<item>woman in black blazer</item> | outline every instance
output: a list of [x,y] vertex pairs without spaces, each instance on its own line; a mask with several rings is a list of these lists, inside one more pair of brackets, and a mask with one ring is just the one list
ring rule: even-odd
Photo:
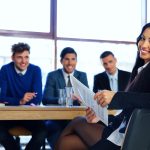
[[86,117],[81,117],[75,118],[66,128],[62,133],[58,141],[56,148],[58,150],[84,150],[88,149],[93,150],[120,150],[122,141],[115,141],[109,138],[113,136],[115,140],[117,136],[120,136],[119,140],[124,139],[124,135],[125,129],[132,112],[136,108],[146,108],[150,109],[150,52],[150,22],[143,27],[141,32],[137,39],[136,43],[138,48],[137,57],[131,76],[130,81],[125,91],[126,92],[119,92],[115,93],[111,91],[105,90],[101,92],[96,93],[94,98],[102,107],[109,106],[109,108],[118,109],[123,109],[123,111],[117,116],[115,118],[107,127],[101,122],[95,123],[91,123],[95,116],[94,110],[89,109],[88,107]]

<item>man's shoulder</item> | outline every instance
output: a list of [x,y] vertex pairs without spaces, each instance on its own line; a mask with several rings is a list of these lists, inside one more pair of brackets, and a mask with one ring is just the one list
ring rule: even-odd
[[93,76],[96,78],[98,78],[106,76],[106,72],[104,72],[106,71],[99,73]]
[[41,70],[41,68],[37,65],[33,64],[29,64],[28,68],[31,69],[36,69]]
[[9,62],[11,63],[5,64],[1,67],[1,70],[6,69],[12,68],[14,66],[13,62]]
[[86,72],[81,71],[77,70],[74,71],[74,76],[78,79],[87,79],[87,76]]
[[118,69],[118,72],[123,74],[130,75],[131,73],[131,72],[123,70]]
[[86,72],[81,71],[77,70],[75,70],[75,73],[83,75],[86,75]]
[[52,71],[48,73],[48,76],[51,76],[56,77],[61,74],[62,74],[62,70],[61,69],[57,69],[57,70]]
[[36,74],[41,74],[41,72],[42,72],[40,67],[36,65],[32,64],[29,64],[28,69],[27,67],[27,71],[29,74],[33,74],[31,73]]

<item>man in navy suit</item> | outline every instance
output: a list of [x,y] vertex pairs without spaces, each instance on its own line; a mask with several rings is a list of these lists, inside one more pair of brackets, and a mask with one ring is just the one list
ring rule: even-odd
[[[43,99],[42,101],[44,105],[51,104],[57,104],[59,103],[58,100],[59,95],[58,90],[60,89],[64,89],[67,85],[68,81],[68,77],[69,75],[73,75],[75,77],[86,86],[88,87],[88,85],[87,76],[85,72],[82,72],[75,69],[76,68],[77,60],[77,54],[74,49],[70,47],[67,47],[63,49],[60,55],[60,61],[63,67],[63,68],[53,71],[49,73],[48,74],[44,91],[43,95]],[[53,149],[53,146],[61,130],[65,127],[68,122],[68,121],[65,120],[61,121],[56,121],[52,120],[54,121],[47,121],[47,124],[50,131],[50,137],[48,137],[48,140],[49,142]],[[74,101],[74,105],[79,105],[78,101]]]

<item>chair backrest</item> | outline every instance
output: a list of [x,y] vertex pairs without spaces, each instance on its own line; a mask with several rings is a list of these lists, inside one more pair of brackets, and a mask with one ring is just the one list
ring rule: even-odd
[[21,126],[17,126],[12,128],[9,130],[9,133],[14,136],[29,136],[30,135],[31,137],[31,132],[25,128]]
[[125,136],[124,142],[122,146],[121,150],[150,150],[150,110],[144,109],[135,109],[133,112],[133,113],[128,124],[128,125]]

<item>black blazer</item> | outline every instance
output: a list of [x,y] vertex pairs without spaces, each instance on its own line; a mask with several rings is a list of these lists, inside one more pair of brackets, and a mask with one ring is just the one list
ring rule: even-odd
[[[115,117],[116,121],[114,121],[114,126],[112,127],[116,128],[116,122],[118,122],[118,123],[123,119],[125,119],[127,123],[125,124],[127,125],[129,119],[132,113],[135,108],[145,108],[150,109],[150,62],[135,78],[130,84],[129,89],[128,87],[127,92],[117,92],[113,98],[109,106],[109,108],[116,109],[123,109],[123,110],[119,115]],[[125,127],[123,131],[124,132],[126,127]]]
[[[102,90],[106,89],[107,90],[111,90],[108,76],[106,73],[107,72],[103,72],[101,73],[100,73],[94,76],[94,80],[93,91],[94,92],[96,93],[98,90]],[[128,83],[131,73],[126,71],[120,70],[118,68],[118,91],[124,91]]]

